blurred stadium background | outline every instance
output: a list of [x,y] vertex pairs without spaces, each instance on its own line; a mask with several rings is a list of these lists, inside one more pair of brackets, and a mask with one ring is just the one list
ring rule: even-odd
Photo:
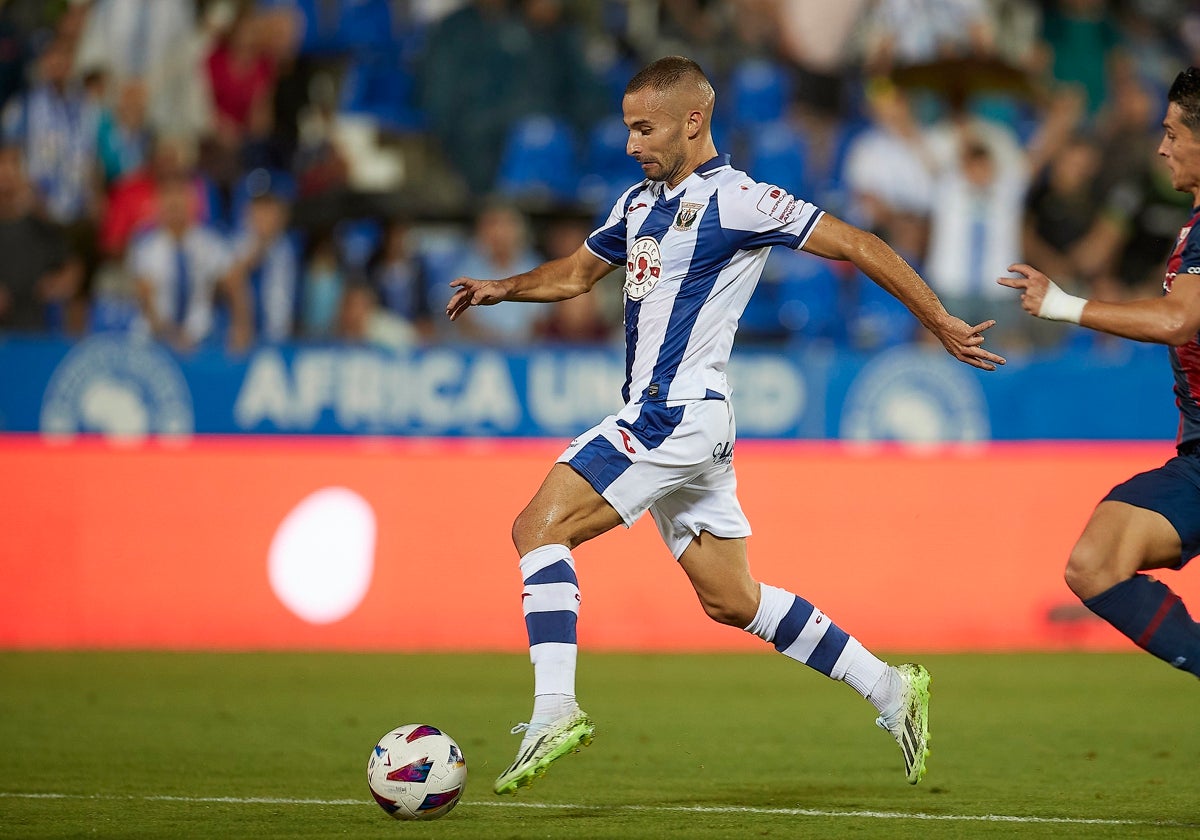
[[[447,685],[449,728],[471,732],[467,754],[505,761],[504,720],[523,713],[528,684],[509,523],[567,440],[616,406],[623,374],[618,282],[569,305],[490,308],[451,327],[440,315],[453,276],[503,276],[575,249],[639,172],[626,157],[619,108],[624,83],[645,61],[676,52],[697,58],[717,84],[716,140],[737,166],[884,237],[920,269],[957,315],[999,320],[987,343],[1010,363],[989,375],[959,365],[925,342],[908,313],[861,276],[804,254],[774,253],[743,322],[732,366],[741,440],[736,454],[756,573],[802,591],[874,649],[941,655],[949,706],[974,709],[990,695],[1021,705],[1037,688],[1024,673],[1063,674],[1056,701],[1025,734],[1053,783],[1033,776],[1009,791],[996,749],[1032,718],[1025,708],[980,722],[960,711],[947,721],[953,737],[992,743],[944,764],[974,796],[941,801],[951,813],[1067,814],[1044,833],[1087,831],[1095,779],[1159,785],[1190,749],[1148,751],[1156,723],[1089,702],[1089,661],[1115,696],[1126,674],[1145,674],[1131,644],[1081,608],[1061,581],[1061,566],[1090,509],[1115,482],[1170,457],[1176,420],[1166,351],[1029,319],[995,280],[1011,262],[1030,260],[1079,295],[1117,299],[1158,294],[1164,258],[1190,209],[1155,159],[1166,90],[1177,71],[1200,61],[1200,12],[1186,0],[510,0],[6,0],[0,3],[0,479],[0,705],[8,725],[0,802],[11,836],[52,836],[62,779],[38,746],[75,720],[107,738],[65,778],[113,820],[108,836],[164,836],[162,812],[121,825],[157,780],[149,768],[156,749],[189,751],[256,704],[255,672],[280,670],[272,702],[294,716],[246,733],[237,773],[214,753],[201,783],[174,782],[165,793],[230,796],[222,779],[238,778],[238,795],[271,796],[265,731],[311,728],[296,708],[293,685],[339,684],[320,712],[342,721],[310,748],[328,773],[359,772],[356,745],[402,722],[356,687],[377,678],[403,698],[406,673],[383,658],[285,657],[282,652],[489,653],[462,666],[413,656]],[[761,645],[707,622],[648,522],[580,548],[581,642],[590,655],[616,653],[613,687],[662,653],[754,653]],[[837,742],[813,762],[804,790],[826,809],[923,808],[851,775],[825,778],[852,753]],[[134,731],[177,660],[125,651],[188,652],[176,692],[202,707]],[[1100,727],[1119,718],[1121,753],[1077,767],[1085,725],[1059,726],[1082,703]],[[1149,830],[1156,800],[1131,789],[1103,810],[1102,837]],[[729,804],[697,758],[663,797]],[[566,795],[603,809],[610,767],[599,759]],[[733,799],[770,808],[796,804],[792,789],[758,791],[743,772]],[[742,663],[697,658],[679,702],[695,700],[715,667],[736,676]],[[315,774],[301,796],[362,796],[358,783]],[[137,741],[121,761],[130,782],[94,784],[114,751]],[[1162,665],[1142,708],[1160,708],[1175,675]],[[1187,785],[1161,814],[1189,832]],[[641,808],[648,782],[635,773],[615,791]],[[212,831],[237,834],[239,804],[224,804]],[[1178,593],[1199,603],[1200,580],[1167,573]],[[207,696],[208,670],[229,672],[228,695]],[[504,675],[477,704],[472,674]],[[982,666],[961,654],[1036,652]],[[954,822],[922,836],[985,836]],[[519,812],[490,824],[483,809],[470,819],[520,832]],[[1062,669],[1040,656],[1079,651],[1130,655],[1062,658]],[[745,827],[731,816],[705,829],[727,837]],[[274,658],[202,658],[213,651],[275,654]],[[414,716],[437,712],[437,694],[411,707]],[[615,742],[643,750],[647,736],[624,733]],[[698,728],[725,710],[696,706]],[[638,836],[619,821],[603,831]]]
[[[875,646],[948,651],[1130,647],[1076,605],[1058,577],[1064,556],[1089,509],[1114,481],[1168,457],[1175,423],[1165,351],[1028,319],[994,279],[1008,263],[1027,258],[1093,298],[1156,294],[1164,256],[1189,207],[1165,182],[1155,154],[1166,87],[1200,52],[1200,18],[1192,4],[1167,0],[942,0],[936,3],[694,0],[402,2],[384,0],[4,2],[0,15],[0,447],[9,524],[0,540],[0,643],[6,647],[361,648],[388,650],[520,650],[520,620],[501,593],[513,581],[507,524],[563,442],[615,406],[623,369],[617,282],[577,303],[477,310],[453,328],[439,316],[454,275],[502,276],[574,249],[633,177],[618,109],[623,83],[645,60],[676,51],[697,57],[717,82],[717,144],[747,170],[884,236],[920,268],[956,313],[1000,321],[988,340],[1010,365],[982,375],[929,348],[909,315],[862,277],[808,255],[777,252],[741,326],[733,374],[739,409],[739,461],[759,574],[792,580]],[[582,549],[591,594],[582,637],[597,649],[748,649],[745,641],[704,626],[683,590],[661,617],[619,586],[631,545],[619,536]],[[454,586],[460,619],[394,632],[386,606],[400,588],[419,604]],[[680,589],[664,552],[641,526],[630,539],[663,588]],[[936,617],[919,632],[898,622],[897,604],[912,595]]]

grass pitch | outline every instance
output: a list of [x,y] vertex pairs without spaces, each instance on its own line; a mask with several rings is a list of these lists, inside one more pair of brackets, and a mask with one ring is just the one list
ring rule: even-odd
[[[108,653],[9,653],[0,653],[0,837],[29,838],[328,838],[704,838],[1195,837],[1200,835],[1200,732],[1196,681],[1143,654],[921,656],[933,675],[930,772],[918,787],[905,784],[898,747],[873,724],[874,710],[850,690],[775,655],[662,656],[582,655],[579,695],[598,725],[595,745],[556,764],[547,777],[515,798],[493,796],[490,782],[512,759],[518,740],[507,729],[528,714],[532,674],[525,656],[444,655]],[[407,721],[432,723],[457,738],[471,773],[463,801],[450,816],[433,823],[395,823],[369,798],[364,777],[368,754],[379,735]]]

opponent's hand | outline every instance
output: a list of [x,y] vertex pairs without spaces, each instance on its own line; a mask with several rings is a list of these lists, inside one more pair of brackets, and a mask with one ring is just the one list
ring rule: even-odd
[[506,299],[506,289],[500,282],[489,280],[480,280],[464,277],[460,277],[449,284],[457,289],[447,304],[446,312],[451,321],[455,320],[468,308],[472,306],[480,306],[493,305]]
[[995,320],[989,320],[973,326],[953,316],[950,321],[937,332],[938,336],[946,350],[958,360],[977,368],[989,371],[995,370],[997,365],[1005,365],[1006,359],[983,348],[984,332],[996,324]]
[[1039,316],[1048,290],[1051,285],[1051,281],[1046,275],[1026,264],[1015,264],[1009,266],[1008,270],[1022,276],[1016,277],[1003,277],[997,278],[997,282],[1001,285],[1021,291],[1020,303],[1024,311],[1034,316]]

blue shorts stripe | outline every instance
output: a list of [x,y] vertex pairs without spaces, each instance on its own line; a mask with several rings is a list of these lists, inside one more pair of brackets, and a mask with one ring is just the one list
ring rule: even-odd
[[587,443],[567,463],[590,483],[597,493],[603,493],[631,464],[630,458],[620,452],[604,436],[597,436]]
[[814,607],[806,601],[794,595],[793,604],[780,622],[775,634],[775,648],[781,653],[793,644],[812,614]]
[[831,624],[806,661],[807,665],[824,674],[829,675],[848,642],[850,636],[838,626]]
[[540,570],[524,581],[525,585],[531,585],[555,583],[570,583],[578,585],[577,577],[570,563],[565,559],[556,562]]
[[577,644],[576,633],[577,616],[575,612],[568,610],[537,612],[529,613],[525,618],[530,646],[542,643],[562,643]]

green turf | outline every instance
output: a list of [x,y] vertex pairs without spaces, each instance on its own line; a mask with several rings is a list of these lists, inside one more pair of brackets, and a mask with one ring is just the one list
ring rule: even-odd
[[[0,837],[209,838],[282,837],[593,838],[1197,837],[1200,833],[1200,731],[1195,680],[1143,655],[923,656],[933,674],[932,752],[927,779],[915,788],[905,784],[898,747],[873,724],[874,710],[852,692],[776,655],[672,656],[583,655],[579,694],[598,725],[595,745],[558,763],[546,778],[514,799],[491,794],[491,780],[511,761],[518,740],[507,729],[527,715],[531,674],[525,656],[437,656],[293,654],[0,653]],[[395,823],[370,800],[364,780],[368,753],[380,734],[407,721],[433,723],[458,739],[471,771],[464,801],[447,818],[428,824]],[[983,814],[1027,818],[1017,822],[965,820]],[[246,802],[253,797],[314,802]]]

